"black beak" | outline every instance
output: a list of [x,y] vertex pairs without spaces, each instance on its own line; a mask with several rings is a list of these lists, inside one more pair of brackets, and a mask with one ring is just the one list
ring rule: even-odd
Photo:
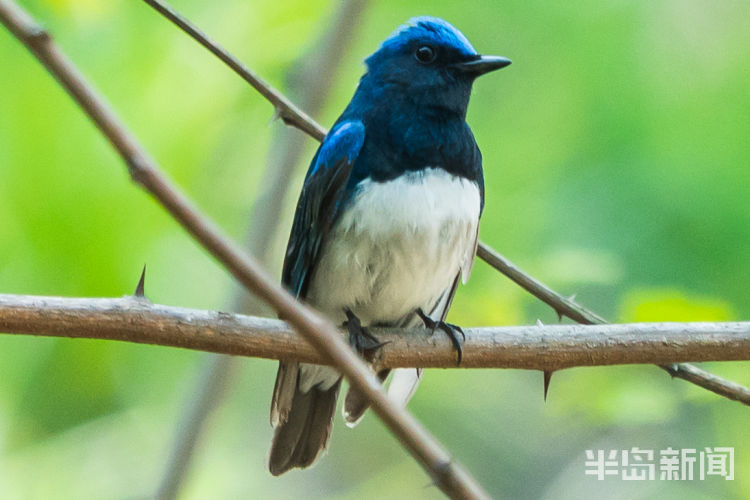
[[457,64],[459,69],[476,77],[495,70],[503,68],[511,64],[511,62],[508,58],[500,56],[496,56],[482,55],[473,60]]

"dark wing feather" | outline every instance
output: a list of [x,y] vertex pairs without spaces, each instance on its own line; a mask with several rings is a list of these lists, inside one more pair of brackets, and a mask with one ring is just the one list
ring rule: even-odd
[[353,165],[364,141],[364,125],[358,121],[347,121],[339,124],[329,133],[313,159],[304,184],[297,207],[286,253],[282,274],[282,282],[292,294],[298,297],[305,297],[312,274],[325,238],[336,220],[352,186],[349,181]]

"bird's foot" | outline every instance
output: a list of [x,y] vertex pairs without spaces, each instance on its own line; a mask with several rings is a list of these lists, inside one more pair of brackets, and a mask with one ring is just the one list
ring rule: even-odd
[[348,307],[345,311],[347,319],[344,324],[349,334],[349,342],[351,347],[365,359],[371,359],[376,352],[389,342],[382,342],[369,332],[368,328],[362,326],[360,320]]
[[[425,314],[423,310],[420,308],[416,310],[416,312],[423,322],[425,327],[432,330],[434,332],[437,328],[445,332],[451,341],[457,353],[457,365],[460,365],[462,360],[462,344],[466,339],[463,331],[459,326],[442,321],[436,321]],[[460,334],[461,339],[458,338]]]

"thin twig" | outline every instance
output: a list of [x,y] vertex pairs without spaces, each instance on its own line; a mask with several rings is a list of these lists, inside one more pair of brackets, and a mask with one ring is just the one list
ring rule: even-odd
[[229,53],[169,5],[158,0],[143,0],[179,27],[190,36],[221,60],[275,106],[277,116],[287,124],[298,128],[318,140],[322,140],[325,135],[326,131],[282,94],[249,69],[241,62]]
[[477,251],[477,256],[543,302],[551,306],[560,317],[565,316],[581,324],[606,324],[605,320],[593,312],[578,304],[571,298],[567,298],[556,292],[540,281],[525,273],[506,258],[480,240]]
[[[375,369],[406,367],[439,368],[507,368],[545,370],[549,371],[581,366],[597,366],[621,364],[668,363],[685,360],[710,361],[750,360],[750,322],[717,322],[713,323],[650,323],[590,325],[556,325],[466,328],[462,365],[457,365],[455,352],[448,337],[425,329],[373,329],[373,333],[384,345],[377,353],[374,361]],[[116,299],[84,299],[0,294],[0,330],[12,333],[116,340],[176,347],[240,356],[330,364],[329,358],[311,346],[286,323],[281,320],[153,304],[145,299],[133,296]],[[745,400],[750,402],[750,393],[744,393]],[[336,333],[338,339],[345,338],[344,333]]]
[[[220,404],[234,378],[238,358],[213,354],[204,358],[200,368],[200,375],[189,389],[171,449],[170,456],[156,496],[161,500],[168,500],[176,498],[188,472],[198,442],[205,429],[205,425],[214,409]],[[246,245],[250,254],[255,256],[265,269],[272,269],[274,256],[271,250],[280,226],[280,220],[293,172],[299,163],[304,151],[306,136],[289,127],[279,127],[274,135],[259,186],[259,192],[253,204],[252,215],[247,233]],[[296,76],[293,87],[299,90],[297,97],[302,107],[314,116],[322,107],[340,64],[366,4],[366,0],[345,0],[338,4],[333,22],[329,23],[322,36],[293,66]],[[269,306],[237,286],[232,310],[254,315],[267,315]]]
[[691,364],[686,363],[670,364],[671,365],[659,364],[658,366],[674,377],[687,381],[715,393],[716,394],[744,404],[750,406],[750,389],[732,381],[727,380],[702,369]]
[[298,331],[315,349],[326,357],[348,380],[351,386],[363,394],[372,404],[372,409],[432,478],[436,485],[449,496],[455,498],[490,498],[477,482],[410,413],[394,404],[387,397],[374,373],[348,346],[331,323],[319,314],[297,301],[262,270],[255,259],[247,255],[211,221],[200,213],[194,206],[162,173],[123,125],[102,98],[97,95],[68,58],[61,52],[41,26],[16,4],[8,0],[0,0],[0,20],[40,61],[51,72],[109,140],[129,167],[133,179],[152,194],[183,227],[191,234],[249,290],[257,294]]

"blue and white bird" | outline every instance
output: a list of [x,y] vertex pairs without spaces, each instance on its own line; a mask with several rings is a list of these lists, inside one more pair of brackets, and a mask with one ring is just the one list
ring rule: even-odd
[[[367,68],[352,99],[321,144],[309,167],[297,207],[285,258],[282,281],[291,293],[313,306],[337,324],[346,324],[351,336],[368,346],[367,326],[410,327],[422,324],[448,332],[461,355],[457,329],[444,321],[459,281],[467,281],[476,252],[479,220],[485,202],[481,154],[465,118],[473,82],[480,75],[510,65],[508,58],[478,54],[463,34],[444,20],[419,16],[397,30],[366,61]],[[270,473],[278,476],[291,468],[310,466],[328,445],[341,377],[333,368],[310,364],[282,362],[279,367],[271,407],[271,421],[275,429],[269,460]],[[388,394],[405,405],[422,375],[418,369],[395,370]],[[355,425],[368,406],[356,392],[350,391],[343,406],[346,423]],[[388,371],[378,375],[385,381]]]

